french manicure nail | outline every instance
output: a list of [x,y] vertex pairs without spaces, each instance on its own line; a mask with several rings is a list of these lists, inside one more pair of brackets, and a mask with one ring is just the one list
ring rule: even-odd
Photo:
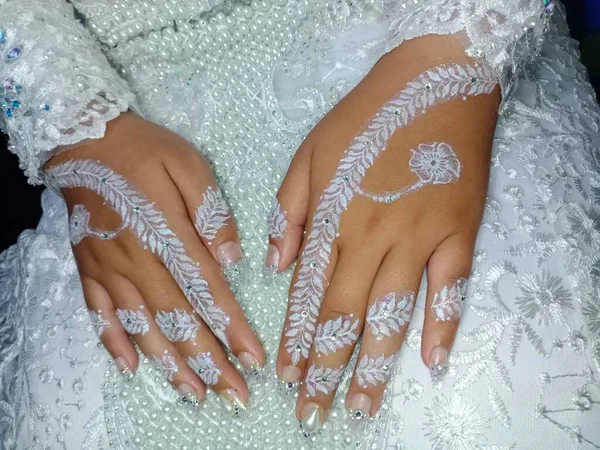
[[130,380],[133,378],[133,372],[132,372],[126,359],[122,357],[117,357],[114,361],[117,368],[125,379]]
[[371,405],[372,403],[370,397],[366,395],[361,393],[357,393],[352,396],[348,404],[350,414],[352,419],[359,419],[368,418],[370,415]]
[[223,266],[227,266],[231,264],[235,263],[241,260],[243,256],[241,248],[239,244],[235,242],[231,241],[223,243],[217,247],[217,256],[219,263]]
[[267,253],[265,261],[265,276],[269,278],[273,277],[278,271],[279,261],[279,257],[280,257],[278,248],[275,246],[270,244]]
[[181,402],[186,405],[193,407],[199,406],[200,401],[192,387],[186,384],[182,384],[176,389],[181,397]]
[[263,370],[258,361],[251,353],[247,352],[242,352],[238,355],[238,359],[247,372],[251,373],[255,373]]
[[302,374],[300,369],[294,366],[287,365],[283,367],[280,374],[279,378],[283,381],[290,383],[295,383],[299,382]]
[[322,421],[324,417],[324,412],[322,408],[318,405],[313,403],[307,403],[302,410],[302,418],[300,421],[300,427],[304,437],[309,438],[315,434],[319,429]]
[[220,399],[221,405],[224,410],[228,414],[232,417],[239,417],[242,411],[246,411],[246,408],[235,389],[226,389],[220,393]]
[[436,346],[431,350],[430,357],[430,364],[429,368],[432,381],[434,385],[441,383],[448,371],[448,356],[449,354],[448,349],[442,346]]

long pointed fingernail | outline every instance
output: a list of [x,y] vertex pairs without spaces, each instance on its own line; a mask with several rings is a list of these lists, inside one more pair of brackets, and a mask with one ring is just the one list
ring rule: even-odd
[[186,384],[182,384],[176,389],[181,397],[181,403],[192,407],[196,407],[199,405],[200,401],[198,397],[192,387]]
[[448,358],[449,354],[448,349],[442,346],[436,346],[431,350],[430,357],[430,363],[429,368],[432,381],[434,385],[441,383],[448,371]]
[[324,410],[318,405],[313,403],[309,403],[304,406],[302,413],[302,418],[300,421],[300,427],[304,437],[309,438],[315,434],[319,430],[322,421],[324,417]]
[[249,373],[253,373],[260,372],[262,369],[257,359],[249,352],[242,352],[238,355],[238,359],[244,368]]
[[219,264],[223,266],[227,266],[231,264],[235,263],[241,260],[243,256],[242,250],[240,246],[237,242],[229,241],[219,245],[216,252]]
[[221,405],[224,410],[228,414],[232,417],[238,417],[242,412],[246,410],[245,404],[241,400],[239,395],[235,389],[228,389],[220,392],[220,399]]
[[369,396],[361,393],[357,393],[352,396],[348,404],[348,409],[352,419],[359,419],[368,418],[370,415],[370,413],[372,402]]
[[264,274],[267,278],[271,278],[278,272],[279,260],[280,255],[277,247],[271,244],[270,243],[267,253],[265,261],[265,265]]
[[283,367],[280,373],[280,377],[279,378],[283,381],[288,382],[295,383],[299,382],[302,374],[300,369],[297,367],[288,365]]

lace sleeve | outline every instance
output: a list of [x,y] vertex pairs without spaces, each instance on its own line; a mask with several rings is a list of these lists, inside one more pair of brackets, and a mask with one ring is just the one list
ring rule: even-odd
[[59,147],[73,145],[87,138],[99,138],[104,135],[106,123],[130,107],[134,100],[133,95],[126,84],[109,64],[97,43],[76,19],[73,7],[64,0],[0,0],[0,115],[0,127],[8,134],[10,141],[9,149],[19,156],[20,163],[31,183],[41,183],[40,168]]

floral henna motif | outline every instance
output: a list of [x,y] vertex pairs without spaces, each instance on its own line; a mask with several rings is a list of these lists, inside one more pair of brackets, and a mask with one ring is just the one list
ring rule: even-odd
[[97,336],[100,337],[105,330],[110,327],[110,323],[102,317],[102,310],[98,310],[96,311],[89,309],[90,322]]
[[357,341],[358,337],[358,331],[359,319],[354,319],[352,314],[346,316],[342,316],[328,321],[323,324],[319,324],[317,328],[314,342],[317,353],[327,355],[341,349],[347,345],[351,345]]
[[229,218],[229,209],[225,200],[219,188],[215,189],[209,186],[203,196],[203,200],[201,204],[197,209],[196,214],[196,221],[195,225],[196,229],[201,236],[210,242],[215,239],[218,232],[226,223]]
[[444,286],[439,293],[435,293],[433,301],[431,306],[435,313],[437,321],[452,321],[459,320],[462,315],[464,302],[466,294],[467,283],[467,279],[463,277],[459,279],[453,284]]
[[129,184],[125,178],[117,174],[111,169],[91,160],[71,160],[51,168],[46,172],[47,184],[58,189],[64,188],[81,187],[88,188],[100,196],[122,217],[123,227],[130,229],[137,237],[142,247],[155,253],[170,272],[194,309],[210,327],[214,334],[228,347],[228,341],[226,331],[230,318],[214,301],[207,282],[201,275],[200,269],[187,254],[182,243],[168,226],[166,219],[155,205]]
[[200,327],[200,323],[193,314],[189,314],[184,310],[180,309],[176,309],[170,312],[162,311],[158,311],[155,318],[158,325],[164,335],[172,342],[181,342],[194,339],[195,338]]
[[397,355],[395,354],[388,357],[381,356],[377,357],[371,357],[367,355],[363,356],[357,365],[356,372],[356,379],[359,385],[360,385],[364,388],[376,386],[387,382],[393,370]]
[[151,361],[156,368],[160,371],[163,377],[171,382],[179,370],[174,357],[166,350],[160,357],[154,356]]
[[276,240],[283,239],[287,230],[288,224],[286,216],[287,216],[287,212],[282,209],[277,199],[275,199],[275,202],[271,211],[268,223],[268,233],[270,238]]
[[149,331],[150,324],[141,306],[139,310],[116,309],[116,313],[121,323],[126,332],[131,335],[138,335],[136,334],[146,335]]
[[84,205],[79,204],[75,205],[69,221],[69,225],[70,237],[72,245],[78,245],[86,236],[91,236],[106,240],[113,239],[125,228],[123,225],[114,231],[104,231],[98,230],[89,226],[89,222],[91,215],[90,213]]
[[[290,318],[286,333],[286,349],[291,356],[292,364],[297,364],[301,357],[308,358],[312,344],[321,303],[327,288],[325,273],[330,257],[333,242],[338,235],[341,216],[355,196],[361,193],[361,184],[367,171],[384,151],[391,137],[397,129],[405,127],[432,107],[459,98],[491,93],[497,84],[497,80],[488,67],[484,65],[457,64],[449,66],[441,66],[424,72],[408,84],[406,88],[378,111],[361,134],[357,136],[343,155],[333,178],[323,192],[315,211],[300,262],[297,278],[290,297]],[[413,151],[413,169],[418,176],[424,158],[417,151]],[[445,180],[438,172],[430,172],[430,183],[436,184],[434,180]],[[446,147],[439,147],[437,152],[442,155]]]
[[327,395],[334,391],[336,389],[340,382],[345,369],[345,364],[337,368],[330,368],[312,365],[308,370],[306,380],[306,397],[313,397],[320,393]]
[[222,372],[220,368],[214,363],[210,352],[204,352],[188,358],[188,364],[199,376],[206,385],[210,387],[218,383],[219,378]]
[[402,327],[410,321],[412,315],[415,296],[413,292],[397,292],[393,293],[389,293],[377,299],[370,307],[368,311],[366,321],[369,326],[369,330],[375,337],[378,342],[385,337],[390,337],[395,333],[399,333]]

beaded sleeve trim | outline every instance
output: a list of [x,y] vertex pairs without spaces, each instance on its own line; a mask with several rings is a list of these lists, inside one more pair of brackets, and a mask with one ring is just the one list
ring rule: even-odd
[[99,195],[121,216],[124,226],[134,233],[142,246],[156,254],[170,272],[194,309],[211,328],[213,332],[224,344],[228,345],[226,330],[230,320],[229,316],[215,303],[206,280],[202,277],[200,269],[187,254],[183,245],[176,235],[168,226],[166,219],[153,203],[146,199],[143,194],[130,185],[125,178],[94,160],[71,160],[52,167],[46,173],[47,183],[59,189],[77,187],[85,187]]
[[[355,195],[362,192],[360,186],[367,171],[381,154],[395,131],[410,124],[414,119],[436,105],[459,98],[492,93],[498,81],[486,65],[457,64],[449,66],[441,66],[425,72],[409,83],[406,88],[378,111],[361,134],[356,137],[341,159],[334,177],[324,191],[317,206],[301,260],[297,279],[292,289],[290,300],[290,319],[286,334],[286,349],[291,356],[292,364],[298,364],[301,357],[308,358],[313,339],[318,313],[328,284],[324,273],[328,266],[333,242],[338,234],[341,216]],[[413,151],[413,164],[420,181],[428,179],[431,183],[445,178],[436,177],[436,172],[420,173],[424,159],[418,151]],[[452,161],[444,165],[455,170],[458,174],[461,166]],[[447,147],[433,144],[432,150],[443,153]],[[427,179],[420,175],[431,175]]]
[[215,189],[209,186],[203,196],[203,200],[201,204],[197,209],[196,214],[196,220],[195,227],[199,234],[209,242],[215,239],[219,230],[224,227],[229,219],[229,208],[219,188]]

